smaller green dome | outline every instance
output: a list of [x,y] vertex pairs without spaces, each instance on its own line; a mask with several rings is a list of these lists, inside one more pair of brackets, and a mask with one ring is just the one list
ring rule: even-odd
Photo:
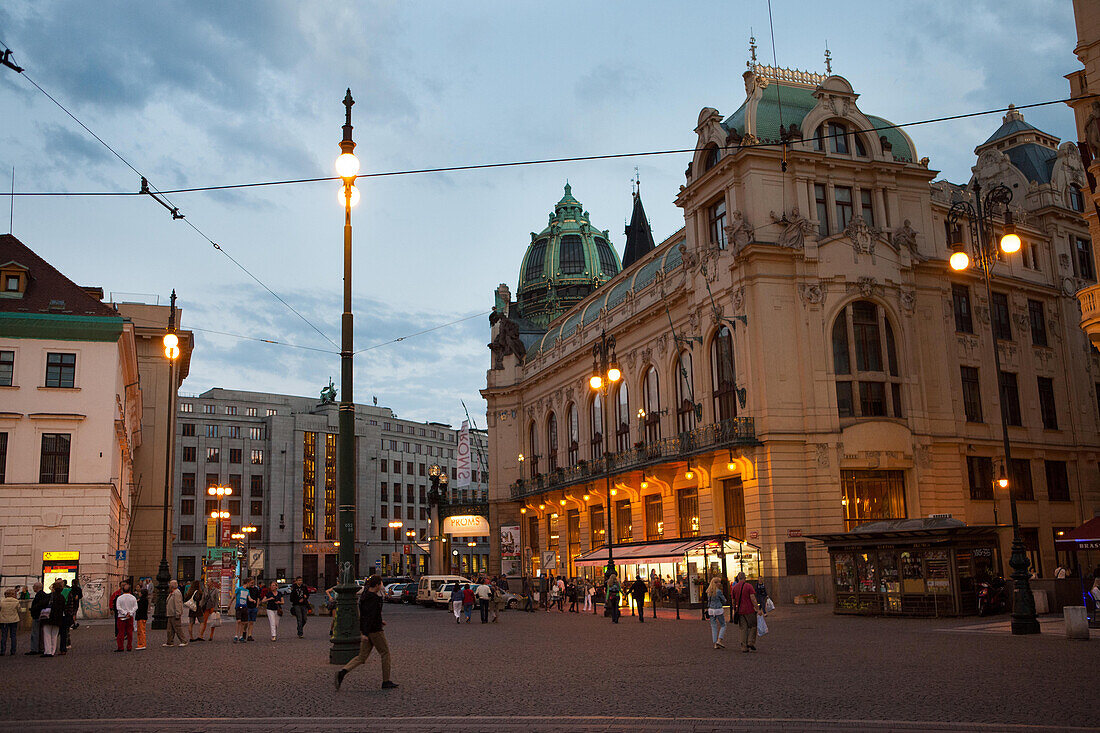
[[621,271],[621,261],[611,245],[608,231],[595,229],[591,224],[588,213],[572,194],[571,186],[566,182],[563,196],[555,206],[546,228],[537,234],[531,232],[531,241],[521,264],[517,297],[519,316],[543,327],[589,295],[592,291]]

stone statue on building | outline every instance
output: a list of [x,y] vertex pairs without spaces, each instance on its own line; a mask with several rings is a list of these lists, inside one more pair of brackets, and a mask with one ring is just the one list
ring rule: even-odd
[[336,401],[336,396],[337,392],[331,377],[328,386],[322,389],[320,393],[321,404],[334,404]]
[[491,326],[499,325],[496,335],[488,346],[493,354],[492,369],[503,369],[503,357],[510,354],[514,355],[521,361],[525,358],[526,348],[521,339],[518,325],[505,315],[501,313],[494,307],[489,316]]
[[733,211],[731,217],[731,223],[725,227],[728,245],[733,252],[737,253],[745,246],[751,242],[753,237],[753,229],[744,218],[740,211]]
[[815,228],[811,221],[800,215],[799,210],[795,206],[789,219],[785,213],[782,217],[776,216],[775,211],[769,213],[774,222],[781,224],[785,227],[776,242],[779,246],[799,250],[804,249],[806,235],[814,232]]
[[893,246],[900,251],[904,248],[909,250],[914,257],[920,257],[917,247],[916,238],[917,232],[911,228],[909,219],[905,219],[901,227],[893,233],[892,240]]

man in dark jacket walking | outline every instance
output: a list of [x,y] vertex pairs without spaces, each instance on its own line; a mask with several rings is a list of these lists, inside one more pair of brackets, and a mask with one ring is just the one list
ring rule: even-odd
[[40,619],[41,611],[49,605],[49,595],[44,591],[41,581],[33,584],[34,595],[30,607],[30,616],[32,621],[30,646],[30,651],[25,652],[25,655],[40,655],[43,651],[43,637]]
[[309,592],[308,587],[304,585],[300,576],[296,578],[290,590],[291,612],[295,616],[297,623],[297,634],[300,639],[304,636],[304,626],[307,619],[309,604]]
[[366,587],[361,596],[359,603],[360,631],[362,635],[359,655],[350,660],[343,668],[337,671],[335,678],[335,685],[338,692],[346,674],[366,662],[372,650],[377,649],[380,654],[383,680],[381,689],[391,689],[399,686],[390,680],[391,666],[391,656],[383,628],[385,623],[382,619],[383,600],[382,595],[382,581],[379,576],[373,575],[367,580]]
[[640,622],[644,623],[644,605],[647,588],[645,581],[638,574],[635,580],[631,587],[631,594],[633,597],[635,605],[637,609],[637,614]]

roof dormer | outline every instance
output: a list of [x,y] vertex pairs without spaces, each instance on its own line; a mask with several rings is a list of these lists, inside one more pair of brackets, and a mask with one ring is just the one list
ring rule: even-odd
[[29,276],[29,268],[15,261],[10,261],[0,266],[0,298],[22,298],[26,292]]

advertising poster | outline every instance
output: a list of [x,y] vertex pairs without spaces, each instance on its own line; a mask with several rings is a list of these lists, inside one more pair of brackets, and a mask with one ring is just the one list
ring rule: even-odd
[[520,555],[520,527],[517,525],[500,526],[500,550],[502,558],[518,558]]

